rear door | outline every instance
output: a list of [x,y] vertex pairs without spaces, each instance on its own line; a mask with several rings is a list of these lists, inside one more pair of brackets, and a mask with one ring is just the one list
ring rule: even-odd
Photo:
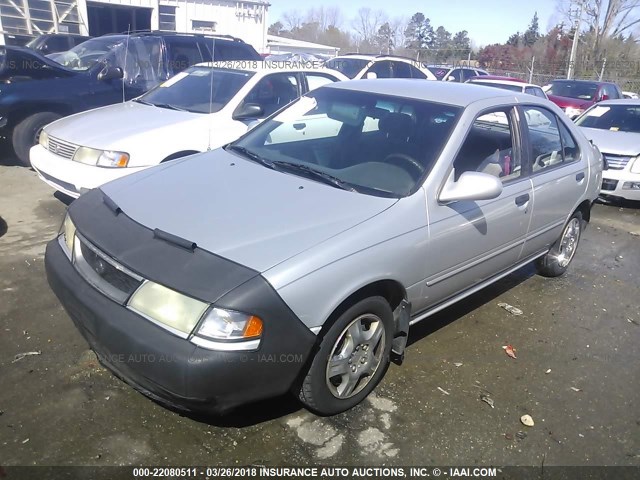
[[166,47],[166,51],[169,73],[171,75],[178,73],[195,64],[210,60],[210,56],[208,50],[204,49],[204,56],[198,43],[198,39],[194,37],[166,36],[164,40]]
[[531,173],[531,179],[533,190],[533,214],[524,253],[526,256],[535,254],[549,248],[559,237],[566,220],[583,196],[587,186],[587,158],[578,150],[577,143],[561,119],[552,112],[541,106],[521,106],[525,138],[525,158]]

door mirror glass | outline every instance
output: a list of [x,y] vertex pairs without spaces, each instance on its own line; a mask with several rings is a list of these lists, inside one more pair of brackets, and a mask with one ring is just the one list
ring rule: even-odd
[[119,67],[111,65],[106,65],[98,75],[98,80],[103,81],[107,81],[117,79],[123,79],[123,70]]
[[498,197],[502,193],[503,187],[501,180],[497,177],[487,173],[468,171],[461,174],[457,181],[454,180],[456,172],[452,171],[439,197],[440,203],[449,203],[459,201],[476,201],[493,199]]
[[233,119],[237,120],[252,119],[260,118],[264,115],[264,111],[263,107],[257,104],[253,103],[246,103],[241,105],[239,109],[233,114]]

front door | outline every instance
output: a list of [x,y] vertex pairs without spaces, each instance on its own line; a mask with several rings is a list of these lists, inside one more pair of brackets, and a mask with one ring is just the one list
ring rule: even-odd
[[460,201],[444,204],[438,203],[437,192],[427,192],[427,199],[430,233],[427,262],[428,274],[423,287],[424,309],[436,306],[437,300],[453,296],[517,264],[526,236],[531,216],[532,187],[526,171],[522,169],[522,143],[519,131],[518,111],[514,108],[503,108],[484,112],[475,119],[453,164],[453,176],[455,181],[463,173],[469,171],[482,172],[499,177],[504,185],[500,196],[494,199],[479,201]]

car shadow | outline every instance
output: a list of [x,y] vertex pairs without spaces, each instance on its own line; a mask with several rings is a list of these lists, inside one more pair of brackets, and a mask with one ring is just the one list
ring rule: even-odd
[[215,427],[228,428],[242,428],[256,425],[292,414],[303,409],[303,407],[292,394],[286,394],[281,396],[240,406],[226,413],[220,414],[212,414],[189,412],[182,411],[166,405],[160,405],[182,416],[197,422],[207,424]]
[[537,274],[533,261],[518,270],[464,299],[450,306],[420,322],[412,326],[409,331],[409,336],[407,344],[407,348],[418,341],[446,326],[484,305],[491,302],[497,298],[533,276]]
[[1,217],[0,218],[0,237],[4,236],[7,232],[8,230],[8,226],[5,220]]
[[19,161],[13,152],[12,148],[7,139],[0,139],[0,165],[5,166],[19,166],[20,162]]
[[[410,350],[411,345],[457,320],[483,305],[491,302],[501,295],[530,278],[536,274],[535,266],[531,262],[517,271],[459,302],[433,315],[427,319],[411,327],[407,346]],[[225,414],[218,415],[202,414],[181,411],[171,407],[165,407],[185,417],[195,421],[213,426],[225,428],[239,428],[251,426],[286,416],[301,410],[305,407],[290,393],[276,398],[261,401],[239,407]]]
[[635,201],[623,199],[618,197],[604,196],[600,196],[597,200],[597,202],[603,205],[621,208],[626,208],[640,210],[640,201]]

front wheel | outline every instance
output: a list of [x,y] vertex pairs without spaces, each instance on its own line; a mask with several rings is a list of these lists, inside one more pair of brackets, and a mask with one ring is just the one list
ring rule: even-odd
[[40,134],[44,126],[62,117],[54,112],[41,112],[28,116],[16,125],[13,131],[12,140],[13,149],[21,164],[30,168],[29,149],[38,143]]
[[582,231],[585,224],[583,220],[581,212],[577,211],[572,216],[567,223],[560,238],[552,247],[548,253],[536,261],[536,267],[539,274],[548,277],[557,277],[563,275],[569,266],[577,250]]
[[322,415],[332,415],[348,410],[363,400],[377,385],[384,375],[389,365],[393,333],[393,313],[387,301],[381,297],[370,297],[354,304],[343,313],[327,331],[304,379],[299,394],[300,400],[311,410]]

